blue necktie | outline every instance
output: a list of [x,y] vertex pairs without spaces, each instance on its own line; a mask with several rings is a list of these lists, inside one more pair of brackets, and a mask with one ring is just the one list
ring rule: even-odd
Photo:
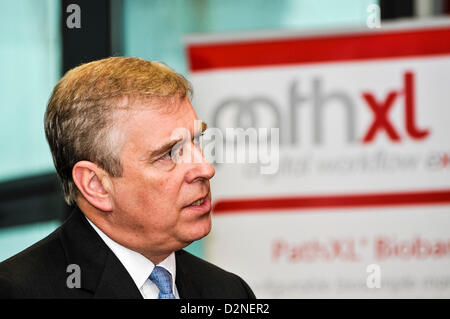
[[160,291],[158,297],[158,299],[176,299],[172,291],[172,280],[171,275],[165,268],[158,266],[156,266],[153,270],[149,278],[152,282],[156,284]]

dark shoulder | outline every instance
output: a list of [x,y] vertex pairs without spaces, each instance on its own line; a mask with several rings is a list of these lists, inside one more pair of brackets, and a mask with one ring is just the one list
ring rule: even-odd
[[[255,298],[255,295],[249,286],[242,278],[235,274],[225,270],[209,262],[195,256],[184,250],[176,251],[177,265],[177,272],[178,270],[178,265],[187,272],[192,281],[203,284],[202,285],[207,297],[209,294],[213,298]],[[217,295],[219,291],[221,295]],[[207,293],[209,289],[210,294]]]
[[[51,294],[51,289],[50,278],[55,276],[58,269],[58,262],[64,254],[58,236],[59,228],[48,236],[19,253],[0,263],[0,298],[32,298],[34,295]],[[58,271],[65,271],[65,269],[61,269]]]

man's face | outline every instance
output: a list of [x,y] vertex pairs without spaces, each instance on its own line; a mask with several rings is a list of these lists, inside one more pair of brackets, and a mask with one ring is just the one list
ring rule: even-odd
[[[188,98],[165,102],[176,104],[169,107],[170,111],[164,110],[164,101],[160,108],[146,107],[144,104],[132,111],[119,111],[124,115],[118,126],[125,140],[120,155],[123,170],[121,177],[112,178],[112,194],[113,210],[110,214],[110,237],[122,244],[135,250],[156,254],[162,254],[185,247],[193,241],[206,236],[211,228],[211,196],[209,179],[215,174],[214,168],[203,157],[199,148],[191,147],[194,157],[201,159],[193,162],[174,162],[170,156],[171,146],[178,135],[172,133],[182,127],[190,132],[191,140],[185,142],[192,146],[192,138],[201,132],[194,132],[194,121],[198,119]],[[191,206],[197,199],[205,199],[201,206]]]

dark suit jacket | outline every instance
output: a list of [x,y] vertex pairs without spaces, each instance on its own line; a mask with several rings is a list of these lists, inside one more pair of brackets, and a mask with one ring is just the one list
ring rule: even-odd
[[[141,294],[125,268],[85,219],[82,212],[76,208],[66,222],[44,239],[0,264],[0,298],[142,298]],[[247,284],[239,277],[194,256],[183,250],[175,252],[176,260],[176,283],[180,298],[256,298]],[[65,272],[70,264],[78,264],[81,271],[81,288],[68,288],[66,281],[73,271]]]

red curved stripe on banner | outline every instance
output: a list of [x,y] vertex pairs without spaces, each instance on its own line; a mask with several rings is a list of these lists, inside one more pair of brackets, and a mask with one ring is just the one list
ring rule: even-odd
[[450,27],[435,28],[407,31],[374,31],[356,34],[303,37],[283,39],[252,40],[231,42],[215,43],[189,44],[187,48],[190,68],[191,72],[231,68],[293,64],[316,63],[404,57],[450,54]]
[[434,204],[450,204],[450,190],[441,190],[439,191],[431,191],[392,193],[365,194],[349,195],[335,195],[305,196],[266,198],[228,199],[217,201],[213,207],[213,212],[217,214],[228,213],[236,213],[254,211],[256,214],[266,210],[298,210],[311,209],[334,208],[374,207],[383,206],[411,205]]

